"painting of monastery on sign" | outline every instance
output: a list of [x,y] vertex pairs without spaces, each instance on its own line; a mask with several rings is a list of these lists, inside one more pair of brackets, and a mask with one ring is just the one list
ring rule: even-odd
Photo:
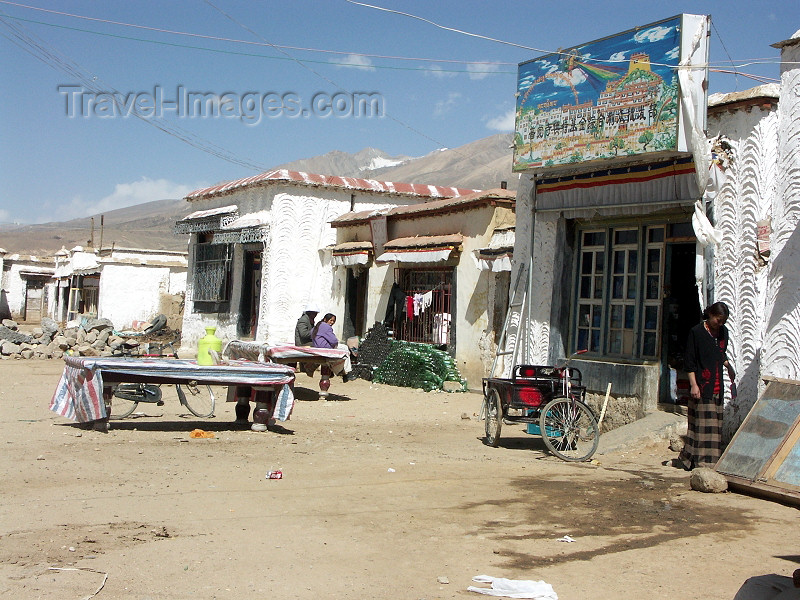
[[519,64],[514,151],[514,172],[649,153],[679,150],[679,96],[677,66],[681,58],[682,39],[686,39],[685,15],[681,15]]

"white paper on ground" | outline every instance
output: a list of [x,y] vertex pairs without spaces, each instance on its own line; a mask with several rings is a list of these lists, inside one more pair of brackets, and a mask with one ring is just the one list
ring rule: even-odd
[[481,588],[473,586],[467,587],[468,591],[477,592],[482,594],[512,598],[544,600],[558,600],[558,597],[551,585],[543,581],[523,580],[512,580],[504,578],[498,578],[486,575],[474,576],[472,580],[479,583],[487,583],[491,584],[491,588]]

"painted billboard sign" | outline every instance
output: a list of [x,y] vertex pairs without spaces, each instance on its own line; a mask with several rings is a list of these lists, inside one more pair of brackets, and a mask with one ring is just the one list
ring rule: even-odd
[[[519,64],[514,149],[513,171],[540,170],[585,162],[615,160],[641,154],[683,151],[677,67],[683,54],[693,52],[685,48],[698,25],[705,23],[706,16],[681,15]],[[707,45],[702,50],[707,54]]]

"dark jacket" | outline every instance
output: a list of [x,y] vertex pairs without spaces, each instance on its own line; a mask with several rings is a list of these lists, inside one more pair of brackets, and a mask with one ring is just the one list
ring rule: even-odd
[[703,321],[690,330],[687,342],[685,356],[685,368],[687,372],[694,372],[697,384],[700,389],[701,398],[707,401],[713,398],[715,377],[720,383],[720,389],[723,389],[723,371],[724,363],[727,359],[727,351],[729,339],[728,330],[724,325],[720,327],[719,337],[715,338],[707,331]]
[[295,330],[295,346],[309,346],[312,342],[311,332],[314,325],[312,320],[309,314],[306,312],[298,319]]

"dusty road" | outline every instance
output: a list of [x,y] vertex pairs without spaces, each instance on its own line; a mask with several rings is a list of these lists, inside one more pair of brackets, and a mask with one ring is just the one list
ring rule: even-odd
[[[621,598],[731,599],[747,578],[772,573],[789,576],[800,564],[800,510],[739,494],[706,495],[688,490],[688,475],[661,464],[673,456],[663,442],[598,456],[594,464],[567,464],[547,454],[541,441],[516,427],[505,426],[499,449],[482,445],[483,423],[477,419],[480,397],[473,394],[424,393],[365,382],[334,383],[331,391],[347,395],[325,403],[316,401],[316,383],[299,374],[295,411],[284,432],[255,433],[233,424],[233,404],[220,403],[214,420],[184,416],[176,397],[165,392],[166,404],[142,416],[114,423],[109,434],[86,431],[49,412],[48,404],[61,370],[61,361],[5,361],[0,361],[0,432],[2,436],[2,502],[0,506],[0,598],[69,600],[93,596],[99,599],[321,598],[434,599],[482,597],[466,590],[475,574],[550,582],[561,600]],[[195,427],[216,433],[214,439],[189,439]],[[283,469],[282,480],[265,480],[270,469]],[[568,534],[574,543],[557,541]]]

